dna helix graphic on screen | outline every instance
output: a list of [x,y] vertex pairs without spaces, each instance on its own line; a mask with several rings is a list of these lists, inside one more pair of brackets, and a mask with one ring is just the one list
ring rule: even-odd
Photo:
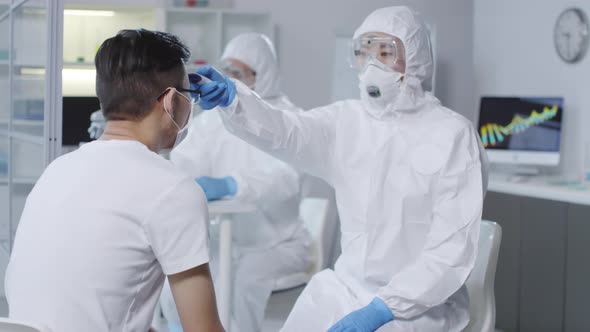
[[483,124],[480,128],[480,133],[484,147],[493,146],[502,143],[507,136],[518,134],[534,126],[537,126],[553,118],[557,115],[559,109],[557,105],[553,105],[551,108],[546,106],[540,114],[535,110],[531,111],[531,116],[524,118],[516,114],[508,125],[504,126],[494,123]]

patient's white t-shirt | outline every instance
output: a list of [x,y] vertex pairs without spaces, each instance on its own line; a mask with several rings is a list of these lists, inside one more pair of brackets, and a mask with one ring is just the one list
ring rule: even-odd
[[45,171],[28,197],[19,225],[5,283],[11,318],[39,323],[56,332],[148,331],[165,276],[178,273],[208,262],[208,216],[206,200],[202,191],[192,179],[178,172],[172,164],[137,141],[94,141],[73,152],[56,159]]

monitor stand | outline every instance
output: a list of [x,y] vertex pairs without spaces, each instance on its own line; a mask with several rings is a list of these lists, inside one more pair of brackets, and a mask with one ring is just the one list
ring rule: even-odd
[[518,183],[527,182],[540,174],[540,169],[534,166],[518,165],[492,165],[491,172],[497,174],[506,181]]
[[540,173],[540,169],[536,167],[532,166],[514,166],[513,169],[512,173],[517,176],[530,176],[528,177],[538,176]]

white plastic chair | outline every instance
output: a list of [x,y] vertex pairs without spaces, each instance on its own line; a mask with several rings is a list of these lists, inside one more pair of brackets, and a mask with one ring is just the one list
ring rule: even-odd
[[[5,247],[0,245],[0,282],[3,283],[5,279],[6,271],[10,258],[10,256],[8,252],[5,248]],[[0,297],[4,297],[6,296],[4,287],[0,287]]]
[[50,332],[50,330],[41,326],[38,324],[31,323],[18,321],[7,318],[0,318],[0,332]]
[[468,279],[466,284],[470,298],[470,310],[471,320],[465,332],[495,332],[496,310],[494,288],[495,276],[502,233],[501,227],[497,223],[489,221],[482,221],[481,224],[479,242],[479,250],[474,269]]
[[300,206],[300,216],[312,237],[312,242],[311,246],[313,263],[308,270],[308,271],[282,277],[276,281],[273,291],[280,291],[295,288],[306,284],[311,278],[315,274],[325,268],[324,261],[324,256],[323,239],[328,217],[328,209],[329,205],[328,200],[321,198],[310,198],[302,199]]

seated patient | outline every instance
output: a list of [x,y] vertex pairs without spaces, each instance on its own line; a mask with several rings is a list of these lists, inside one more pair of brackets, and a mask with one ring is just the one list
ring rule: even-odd
[[186,132],[192,109],[185,63],[189,59],[190,51],[174,35],[144,30],[124,30],[103,43],[96,56],[96,91],[107,122],[104,133],[99,139],[53,161],[43,173],[28,198],[19,225],[5,283],[11,318],[39,323],[56,332],[105,331],[148,331],[164,280],[167,275],[185,331],[222,331],[216,308],[214,291],[208,265],[208,214],[205,196],[192,179],[181,174],[171,163],[157,153],[177,146]]

